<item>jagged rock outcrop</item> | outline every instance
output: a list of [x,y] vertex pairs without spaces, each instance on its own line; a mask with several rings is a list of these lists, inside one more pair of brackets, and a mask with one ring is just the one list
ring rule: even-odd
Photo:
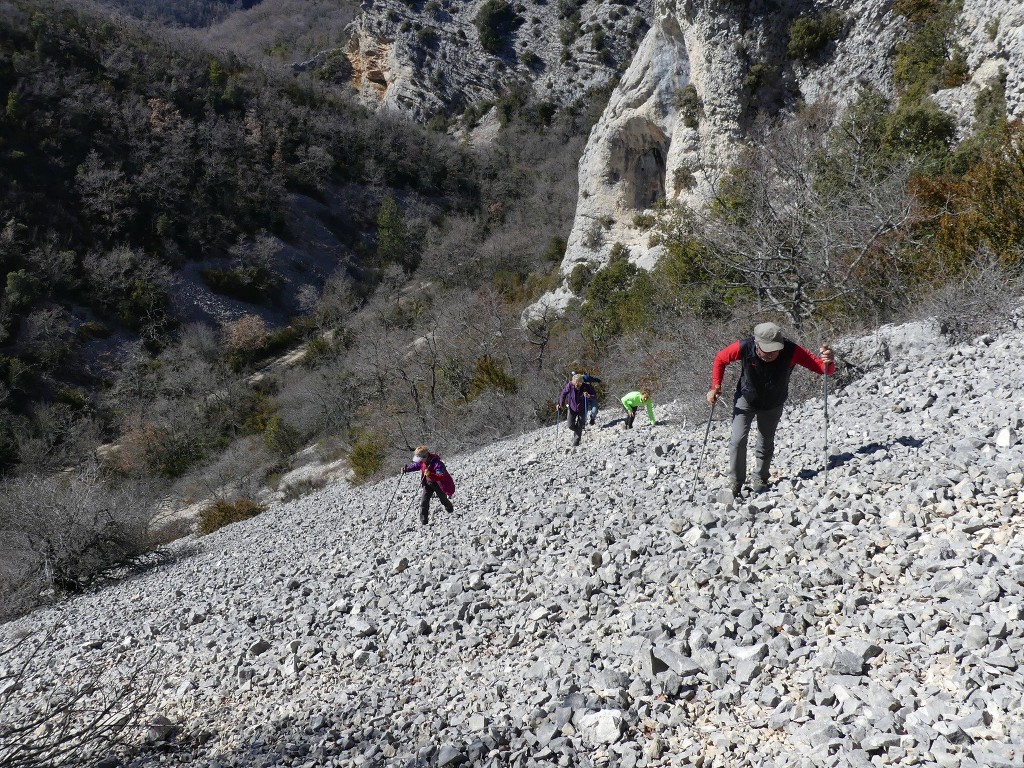
[[491,53],[481,45],[475,19],[485,1],[462,3],[454,0],[408,3],[397,0],[367,0],[350,30],[350,39],[344,53],[351,65],[351,83],[369,107],[395,110],[424,122],[435,116],[448,117],[469,106],[494,101],[520,85],[531,91],[538,100],[548,100],[560,105],[570,104],[592,90],[608,86],[628,62],[651,15],[653,0],[610,2],[587,0],[580,2],[519,2],[510,6],[516,19],[505,32],[503,49]]
[[[578,208],[561,271],[567,277],[579,263],[596,269],[605,264],[615,244],[628,248],[631,261],[650,268],[660,253],[636,220],[658,199],[694,201],[730,162],[759,114],[786,104],[828,101],[841,108],[866,84],[891,96],[895,48],[905,28],[903,19],[892,10],[890,0],[849,0],[839,3],[785,3],[775,12],[752,12],[746,5],[710,0],[659,3],[657,18],[593,132],[580,164]],[[1024,7],[1011,0],[966,0],[960,19],[961,40],[972,76],[965,85],[937,93],[933,99],[957,118],[962,134],[971,130],[976,95],[1005,76],[1007,109],[1011,116],[1024,117]],[[842,33],[828,52],[827,60],[812,65],[786,60],[786,23],[801,13],[838,10],[845,21]],[[782,91],[772,94],[759,93],[758,66],[774,68]],[[572,295],[564,287],[541,300],[530,312],[546,307],[562,308]]]
[[974,122],[974,104],[978,93],[1000,79],[1005,78],[1005,94],[1008,116],[1024,119],[1024,6],[1016,0],[964,0],[959,26],[961,34],[958,42],[965,52],[971,78],[963,86],[938,92],[935,97],[937,103],[956,117],[962,135],[970,132]]

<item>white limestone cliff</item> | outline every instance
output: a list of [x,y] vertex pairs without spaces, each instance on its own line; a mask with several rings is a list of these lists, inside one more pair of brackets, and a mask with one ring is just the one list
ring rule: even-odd
[[[657,18],[591,135],[579,167],[579,201],[561,272],[567,278],[579,263],[596,270],[607,263],[613,246],[626,247],[630,261],[650,269],[661,250],[638,223],[658,201],[691,201],[727,167],[742,144],[757,112],[747,77],[753,61],[783,61],[785,53],[777,15],[751,16],[720,0],[664,0],[658,4]],[[891,0],[848,0],[836,3],[817,3],[810,12],[840,11],[846,28],[825,62],[809,65],[790,61],[784,63],[792,103],[830,102],[841,108],[866,84],[893,96],[892,73],[897,45],[905,30],[903,19],[891,9]],[[964,85],[935,94],[936,103],[955,117],[962,136],[971,130],[977,94],[1005,76],[1007,109],[1010,117],[1024,117],[1024,5],[1017,0],[965,0],[958,27],[971,76]],[[546,308],[563,308],[573,297],[564,285],[527,310],[527,318]],[[704,107],[699,119],[685,115],[679,91],[690,84]],[[798,14],[796,6],[787,10],[790,19]]]

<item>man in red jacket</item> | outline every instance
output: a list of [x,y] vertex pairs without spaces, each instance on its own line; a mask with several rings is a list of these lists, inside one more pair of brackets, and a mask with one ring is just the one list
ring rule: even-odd
[[761,490],[767,486],[774,449],[774,437],[788,394],[789,380],[793,369],[797,364],[819,374],[833,374],[835,369],[833,351],[825,344],[820,349],[820,360],[804,348],[783,337],[780,327],[774,323],[766,322],[755,326],[753,336],[736,342],[719,351],[714,360],[712,372],[712,386],[707,395],[708,402],[713,405],[719,398],[726,365],[739,360],[742,367],[735,395],[730,446],[730,477],[733,495],[739,497],[746,477],[747,443],[751,425],[756,416],[758,435],[755,445],[757,480],[755,490]]

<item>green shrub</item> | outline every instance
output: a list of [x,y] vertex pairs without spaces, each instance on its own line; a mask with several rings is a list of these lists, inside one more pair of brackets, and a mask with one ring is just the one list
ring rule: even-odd
[[102,323],[97,321],[86,321],[77,329],[77,335],[81,340],[86,341],[109,338],[112,333],[111,329]]
[[74,411],[83,411],[89,406],[90,400],[89,394],[79,389],[71,387],[63,387],[54,394],[54,401],[68,406]]
[[263,431],[263,439],[268,450],[278,457],[288,457],[299,451],[302,447],[301,435],[298,430],[283,421],[279,414],[270,417]]
[[787,52],[791,58],[806,61],[816,58],[825,50],[828,45],[837,39],[842,30],[844,22],[842,15],[835,11],[831,11],[820,17],[799,17],[792,22],[789,29],[789,40]]
[[216,501],[201,512],[198,527],[198,534],[207,535],[227,525],[254,517],[265,510],[265,506],[249,498],[241,498],[233,501],[221,500]]
[[312,75],[315,79],[325,82],[339,82],[348,77],[351,70],[351,65],[347,57],[340,51],[334,51],[327,54],[322,62],[313,70]]
[[385,456],[383,444],[378,438],[371,436],[363,436],[352,445],[348,458],[349,463],[357,482],[364,481],[380,470]]
[[588,265],[580,263],[573,268],[567,280],[567,285],[574,294],[581,296],[589,284],[593,276],[591,269]]
[[307,477],[289,483],[282,489],[284,502],[292,501],[315,492],[325,487],[328,484],[326,478],[320,477],[311,478]]
[[544,258],[546,262],[559,262],[563,259],[567,245],[567,241],[563,238],[558,236],[552,236],[549,241],[544,253]]
[[532,71],[536,72],[542,69],[544,64],[543,59],[533,51],[528,51],[521,55],[520,60],[522,64]]
[[622,244],[623,243],[615,242],[609,252],[609,265],[615,264],[624,260],[628,260],[630,253],[629,248]]
[[679,111],[683,119],[684,125],[690,128],[697,128],[704,115],[703,103],[694,85],[690,83],[675,93],[674,104]]
[[640,269],[620,255],[595,274],[586,292],[586,299],[582,307],[585,324],[585,333],[598,344],[606,343],[614,336],[624,332],[649,330],[653,319],[654,287],[648,273]]
[[946,154],[955,134],[955,124],[953,118],[944,112],[929,99],[925,98],[920,100],[910,99],[903,100],[886,120],[883,129],[883,143],[892,154],[901,154],[914,156],[920,161],[941,160]]
[[328,361],[336,357],[339,350],[333,340],[322,335],[313,338],[308,341],[302,358],[302,366],[309,368],[314,368],[323,362]]
[[567,61],[571,59],[572,54],[569,48],[578,38],[581,32],[581,24],[579,12],[578,11],[561,21],[559,28],[559,39],[563,47],[562,57],[563,61]]
[[469,390],[470,398],[475,397],[486,391],[491,390],[507,394],[516,394],[519,389],[519,381],[507,372],[502,364],[489,355],[485,355],[475,361],[473,374],[469,384]]
[[431,116],[431,117],[426,124],[426,128],[430,131],[436,133],[445,133],[448,129],[449,125],[449,121],[446,115],[440,112]]
[[161,324],[166,318],[167,311],[169,307],[169,297],[166,291],[156,284],[152,282],[141,280],[133,280],[128,291],[117,306],[118,316],[122,323],[133,330],[139,330],[156,320]]
[[676,194],[685,189],[691,189],[696,186],[697,180],[695,175],[691,169],[684,166],[680,166],[673,171],[673,182],[674,190]]
[[584,234],[583,239],[583,245],[590,250],[596,250],[604,243],[604,236],[602,227],[600,221],[593,221],[590,226]]
[[201,270],[200,275],[203,280],[214,292],[244,301],[255,303],[267,302],[276,298],[281,288],[281,279],[263,265],[247,265],[228,269],[210,268]]
[[778,77],[778,71],[772,66],[762,63],[755,63],[750,68],[744,77],[743,82],[744,87],[750,91],[755,92],[768,85]]
[[652,214],[646,213],[638,213],[634,216],[632,224],[638,229],[647,230],[652,228],[657,222],[657,217]]
[[965,55],[955,41],[956,25],[960,4],[952,0],[909,0],[895,5],[897,11],[907,16],[914,24],[910,34],[897,45],[892,79],[904,93],[919,96],[933,92],[943,87],[952,87],[965,81],[968,74]]
[[501,0],[486,0],[474,19],[481,45],[486,52],[497,55],[501,53],[508,44],[508,39],[514,30],[523,23],[523,19],[517,15],[510,4]]
[[13,309],[17,310],[24,309],[37,300],[43,293],[43,286],[41,282],[26,270],[16,270],[8,273],[6,279],[5,297]]
[[926,21],[942,10],[944,5],[946,5],[946,0],[896,0],[893,4],[893,10],[897,13],[903,15],[911,21],[920,23]]

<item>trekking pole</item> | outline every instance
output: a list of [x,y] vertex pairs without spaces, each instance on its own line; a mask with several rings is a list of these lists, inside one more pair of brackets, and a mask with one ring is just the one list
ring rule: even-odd
[[704,454],[708,440],[712,421],[717,400],[712,405],[708,420],[704,438],[695,473],[694,478],[691,484],[691,490],[686,500],[692,501],[696,482],[699,476]]
[[824,458],[824,486],[827,487],[828,483],[829,455],[828,430],[829,423],[828,400],[828,382],[827,363],[823,376],[824,414],[824,449],[825,453]]
[[400,474],[391,498],[385,510],[384,518],[387,519],[391,508],[405,474],[404,472],[400,473]]

